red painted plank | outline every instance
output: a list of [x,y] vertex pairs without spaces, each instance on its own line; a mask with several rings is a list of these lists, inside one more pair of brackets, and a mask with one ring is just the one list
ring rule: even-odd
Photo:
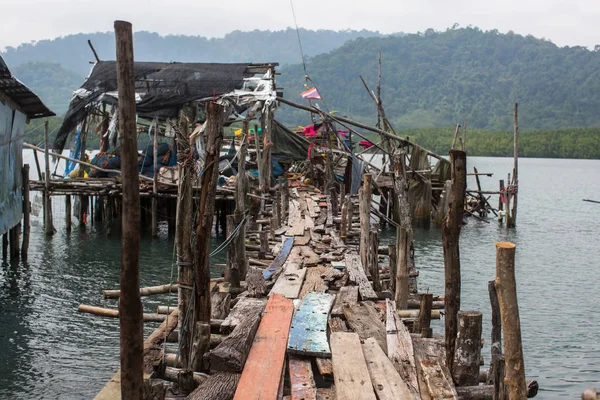
[[273,294],[269,299],[240,379],[235,395],[233,400],[272,400],[277,398],[284,366],[287,343],[293,311],[293,301],[278,294]]
[[316,386],[314,381],[312,368],[310,360],[294,358],[292,357],[289,361],[290,380],[292,400],[316,400]]

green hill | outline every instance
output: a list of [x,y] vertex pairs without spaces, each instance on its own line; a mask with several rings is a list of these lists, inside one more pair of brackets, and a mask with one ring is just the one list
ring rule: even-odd
[[[376,85],[378,52],[382,51],[382,98],[388,117],[397,128],[449,126],[467,120],[468,126],[481,129],[510,129],[512,122],[512,106],[515,101],[520,103],[520,124],[523,129],[554,129],[568,127],[599,127],[600,121],[600,53],[580,47],[559,47],[548,41],[512,33],[501,34],[496,31],[481,31],[477,27],[436,32],[429,30],[424,33],[392,37],[356,39],[329,53],[312,58],[307,65],[309,75],[316,84],[330,109],[373,123],[376,115],[375,108],[358,78],[361,74],[373,90]],[[300,64],[283,68],[278,83],[286,89],[286,98],[300,99],[298,94],[303,90],[304,72]],[[298,113],[287,110],[278,115],[292,125],[307,120]]]

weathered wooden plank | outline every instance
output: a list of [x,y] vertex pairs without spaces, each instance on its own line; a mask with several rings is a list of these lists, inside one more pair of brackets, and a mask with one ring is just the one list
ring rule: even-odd
[[365,273],[364,269],[360,260],[360,256],[355,254],[346,254],[345,257],[346,270],[348,271],[349,277],[350,282],[355,283],[359,286],[359,292],[361,296],[362,300],[374,300],[379,298],[376,293],[373,289]]
[[314,220],[309,214],[305,214],[304,220],[305,222],[305,229],[310,229],[314,228],[315,224],[314,225]]
[[300,292],[300,298],[304,298],[308,294],[311,292],[323,292],[327,291],[329,287],[325,282],[322,276],[326,271],[328,267],[320,266],[308,268],[306,274],[305,279]]
[[297,236],[295,237],[294,246],[306,246],[311,240],[310,232],[306,232],[306,230],[303,236]]
[[320,210],[320,209],[315,201],[310,196],[306,196],[305,198],[307,203],[308,211],[308,215],[312,218],[317,218],[319,214]]
[[320,263],[320,258],[310,247],[306,246],[301,246],[302,265],[305,267],[311,267],[316,265]]
[[334,388],[333,384],[331,388],[318,388],[317,391],[317,395],[316,399],[319,400],[331,400],[335,399],[335,394],[334,396],[335,390],[335,386]]
[[329,312],[335,298],[332,294],[312,292],[303,298],[302,304],[295,314],[291,325],[287,349],[290,354],[310,355],[324,357],[329,357],[331,353],[327,337],[327,324]]
[[290,357],[289,362],[290,383],[291,391],[291,400],[316,400],[317,391],[310,360],[300,359],[294,357]]
[[324,376],[329,377],[333,376],[333,366],[330,358],[316,358],[316,363],[320,374]]
[[395,312],[396,308],[395,302],[388,299],[386,301],[386,331],[388,356],[393,365],[407,385],[412,394],[419,398],[419,387],[417,377],[417,372],[414,359],[414,353],[411,336],[407,328]]
[[284,265],[282,271],[270,292],[271,295],[277,293],[291,299],[298,298],[306,272],[306,268],[302,268],[302,262],[301,247],[293,247],[293,248]]
[[343,306],[348,304],[348,306],[357,304],[358,300],[358,286],[345,286],[339,289],[336,299],[331,312],[332,317],[336,317],[343,316]]
[[228,400],[232,399],[236,391],[241,374],[228,372],[219,372],[212,374],[188,396],[188,400],[213,400],[217,399],[222,400]]
[[332,229],[330,232],[330,233],[332,240],[332,247],[335,249],[344,248],[346,247],[345,243],[341,240],[336,231]]
[[365,340],[370,337],[374,337],[387,354],[386,328],[381,320],[379,314],[371,302],[359,302],[357,304],[343,307],[343,311],[349,326],[353,331],[357,333],[362,340]]
[[285,237],[281,251],[279,253],[270,265],[270,266],[263,271],[263,279],[269,279],[273,274],[278,269],[283,266],[289,255],[291,251],[294,244],[294,237]]
[[371,381],[364,356],[362,351],[359,337],[356,333],[338,332],[331,333],[331,341],[332,359],[337,400],[377,400],[372,387]]
[[374,338],[367,338],[362,345],[363,352],[374,389],[378,399],[379,400],[413,399],[415,398],[404,381],[394,367],[389,359]]
[[330,196],[327,196],[327,213],[326,226],[332,226],[333,224],[333,214],[331,201]]
[[413,343],[420,393],[422,400],[452,399],[457,400],[457,395],[450,372],[445,364],[445,347],[442,341],[435,339],[414,338]]
[[244,319],[246,315],[251,314],[260,313],[265,309],[266,299],[260,299],[244,297],[239,299],[235,306],[231,310],[229,314],[225,319],[221,325],[220,330],[223,333],[229,333]]
[[293,310],[293,305],[291,300],[277,294],[273,294],[268,301],[267,305],[244,369],[234,398],[240,400],[276,399],[278,395],[285,361],[286,347]]
[[329,319],[328,324],[330,332],[330,333],[337,332],[348,332],[348,329],[346,324],[345,321],[340,318],[337,317],[333,317]]

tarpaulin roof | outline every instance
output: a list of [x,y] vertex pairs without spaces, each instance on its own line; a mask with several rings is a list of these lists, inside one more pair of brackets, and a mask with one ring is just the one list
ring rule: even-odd
[[12,75],[2,57],[0,55],[0,92],[2,92],[15,103],[19,106],[22,112],[29,118],[37,118],[54,116],[55,114],[44,105],[40,98],[21,82],[17,78]]
[[293,160],[305,160],[308,156],[308,149],[310,142],[302,136],[290,130],[277,121],[273,119],[273,128],[272,137],[273,147],[272,152],[274,155]]
[[[143,117],[156,117],[164,118],[175,117],[183,105],[191,101],[218,96],[231,92],[242,87],[245,78],[256,73],[255,69],[263,64],[258,65],[246,63],[234,64],[210,63],[171,63],[149,62],[134,62],[134,77],[136,81],[136,93],[141,97],[136,106],[138,114]],[[90,75],[72,99],[63,123],[54,142],[54,149],[59,150],[63,149],[68,136],[86,116],[86,105],[98,100],[103,94],[117,91],[117,80],[116,61],[99,61],[93,68]],[[103,101],[111,101],[105,96]]]

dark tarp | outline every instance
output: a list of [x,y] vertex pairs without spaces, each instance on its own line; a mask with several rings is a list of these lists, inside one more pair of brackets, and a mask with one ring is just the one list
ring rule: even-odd
[[272,140],[273,144],[272,153],[280,159],[282,160],[287,159],[296,161],[297,160],[306,160],[308,157],[308,149],[310,142],[302,136],[290,130],[274,119],[273,124]]
[[[167,118],[176,117],[183,104],[196,100],[221,95],[242,87],[244,78],[253,74],[245,73],[249,64],[187,63],[134,62],[134,77],[136,81],[136,91],[144,93],[142,100],[135,106],[139,116],[150,118],[154,117]],[[104,93],[117,90],[116,61],[99,61],[94,67],[89,77],[80,88],[92,92],[84,98],[75,97],[71,102],[60,129],[54,142],[54,149],[60,152],[63,149],[68,136],[85,117],[86,113],[85,107],[99,98]]]

